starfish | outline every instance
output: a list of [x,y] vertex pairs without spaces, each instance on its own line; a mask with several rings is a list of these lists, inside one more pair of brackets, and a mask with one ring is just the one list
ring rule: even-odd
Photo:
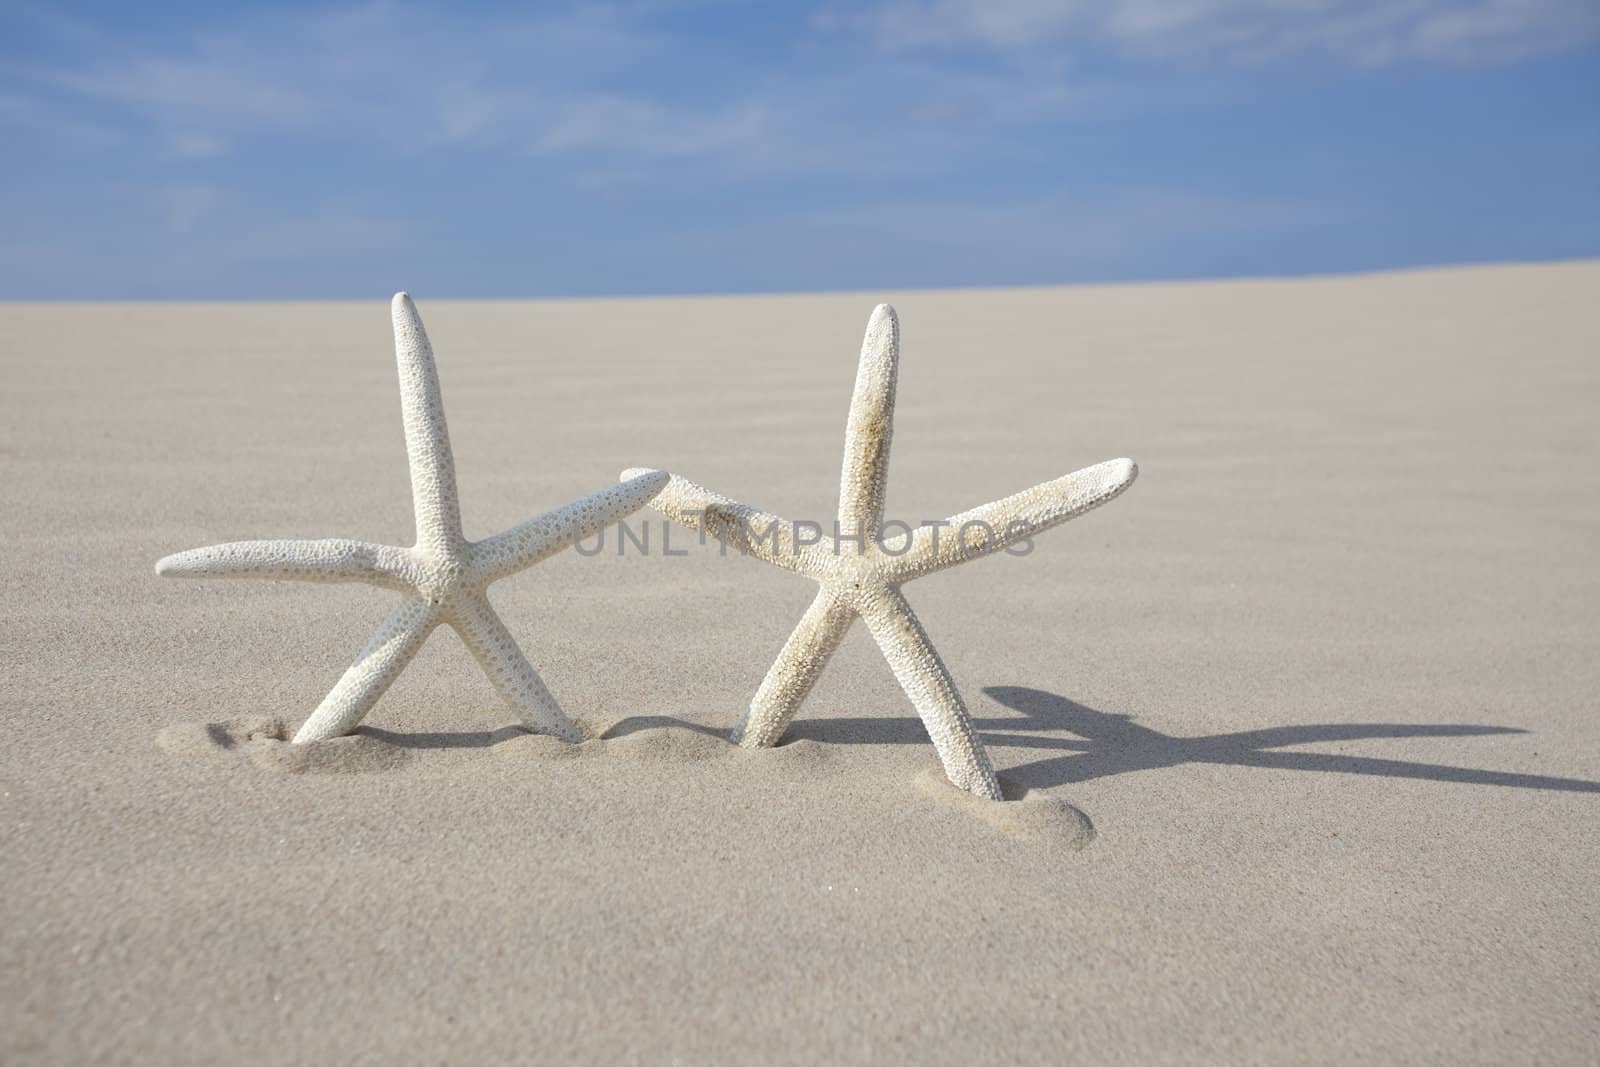
[[[923,722],[952,784],[995,801],[1002,796],[990,759],[949,672],[900,588],[908,581],[1014,545],[1113,499],[1133,483],[1138,469],[1131,459],[1101,463],[913,531],[906,523],[883,523],[899,357],[899,325],[894,310],[886,303],[873,310],[863,343],[848,421],[837,519],[830,537],[816,523],[798,523],[732,500],[674,474],[651,504],[671,519],[767,562],[813,579],[821,588],[758,689],[731,739],[748,748],[776,745],[856,617],[862,618]],[[632,468],[622,478],[639,478],[650,472]],[[890,525],[903,527],[902,537],[886,533]]]
[[482,541],[468,542],[463,536],[454,464],[433,353],[417,309],[406,292],[394,296],[392,309],[403,421],[416,521],[416,544],[407,548],[344,539],[247,541],[211,546],[167,556],[156,563],[156,574],[175,577],[265,578],[328,582],[360,582],[402,592],[403,596],[353,663],[293,738],[295,744],[346,735],[357,726],[441,622],[454,628],[502,697],[532,731],[575,742],[582,739],[487,600],[488,584],[534,565],[644,505],[667,482],[667,474],[645,474],[597,492]]

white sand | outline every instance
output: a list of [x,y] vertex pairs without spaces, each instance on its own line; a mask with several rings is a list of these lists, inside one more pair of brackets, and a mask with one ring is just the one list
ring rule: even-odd
[[964,566],[908,590],[1022,802],[987,820],[927,779],[934,751],[868,637],[853,632],[781,749],[745,754],[690,726],[731,726],[812,593],[807,581],[676,538],[686,557],[639,556],[568,554],[494,588],[496,604],[566,709],[609,737],[573,749],[521,734],[457,640],[439,632],[354,737],[305,754],[271,738],[314,708],[392,602],[368,587],[162,582],[151,570],[161,554],[237,537],[342,536],[401,542],[411,529],[385,293],[361,304],[0,306],[4,748],[0,753],[0,1062],[286,1062],[1592,1062],[1600,1022],[1600,263],[1288,282],[701,300],[474,304],[419,300],[437,349],[471,537],[505,528],[639,465],[658,465],[782,514],[829,520],[861,327],[877,299],[895,302],[905,327],[890,517],[934,519],[1114,455],[1139,459],[1140,483],[1113,505],[1039,538],[1034,554]]

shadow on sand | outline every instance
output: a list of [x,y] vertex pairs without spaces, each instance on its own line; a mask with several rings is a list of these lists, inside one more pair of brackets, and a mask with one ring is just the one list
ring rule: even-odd
[[[989,746],[1066,752],[1007,769],[1005,776],[1033,789],[1122,774],[1195,763],[1355,774],[1558,791],[1600,793],[1600,782],[1334,754],[1280,751],[1295,745],[1392,738],[1457,737],[1526,733],[1519,729],[1496,726],[1445,724],[1339,724],[1288,726],[1201,737],[1170,736],[1134,723],[1129,716],[1098,711],[1047,691],[1018,686],[997,686],[984,689],[985,694],[1022,717],[977,717],[973,721]],[[789,728],[786,740],[806,739],[835,744],[928,744],[928,734],[918,717],[889,718],[820,718],[799,720]]]
[[370,726],[362,725],[353,732],[359,735],[367,735],[392,746],[414,749],[466,749],[489,748],[503,741],[527,734],[527,730],[517,725],[503,727],[492,731],[468,731],[403,733]]
[[[1098,711],[1051,692],[1020,686],[995,686],[982,692],[1021,716],[977,717],[973,721],[989,746],[1060,752],[1004,771],[1007,778],[1029,788],[1041,788],[1121,774],[1198,763],[1353,774],[1554,791],[1600,793],[1600,782],[1337,754],[1282,750],[1300,745],[1369,740],[1429,737],[1468,737],[1526,733],[1518,728],[1463,724],[1327,724],[1278,727],[1201,737],[1170,736],[1134,723],[1129,716]],[[909,716],[808,718],[792,724],[784,741],[805,740],[844,745],[929,744],[921,719]],[[486,748],[527,732],[517,725],[488,732],[400,733],[363,725],[357,732],[395,746],[413,749]],[[680,729],[720,737],[724,731],[668,716],[648,715],[627,718],[605,730],[601,739],[614,739],[653,729]]]
[[[527,735],[530,731],[519,725],[509,725],[490,732],[480,731],[433,732],[405,733],[364,725],[357,728],[353,733],[369,736],[395,747],[417,749],[468,749],[489,748],[511,739]],[[727,731],[664,715],[640,715],[626,718],[614,724],[597,735],[593,740],[612,740],[651,730],[682,730],[701,735],[723,738]]]

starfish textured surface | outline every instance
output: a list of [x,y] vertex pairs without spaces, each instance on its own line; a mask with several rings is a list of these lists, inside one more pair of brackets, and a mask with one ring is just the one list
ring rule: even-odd
[[408,548],[341,539],[244,541],[201,548],[165,557],[156,564],[157,574],[176,577],[241,577],[333,582],[360,582],[400,591],[403,596],[353,663],[292,740],[297,743],[328,739],[353,731],[438,625],[453,626],[505,701],[531,730],[575,742],[580,736],[489,603],[487,585],[533,565],[641,507],[668,482],[667,474],[649,472],[599,491],[483,541],[469,542],[463,536],[453,460],[433,353],[416,308],[407,293],[399,293],[392,305],[402,411],[416,523],[416,544]]
[[[709,533],[741,551],[819,582],[819,592],[769,670],[732,737],[747,748],[776,745],[856,617],[861,617],[923,721],[951,782],[961,788],[992,800],[1002,797],[987,751],[946,667],[900,588],[907,581],[1008,547],[1112,500],[1134,482],[1138,468],[1129,458],[1104,462],[899,536],[885,536],[883,518],[899,358],[899,325],[894,310],[887,304],[876,307],[866,329],[847,427],[837,520],[833,533],[806,539],[804,529],[814,529],[739,503],[675,475],[651,504],[676,522]],[[636,469],[623,472],[624,485],[651,472]]]

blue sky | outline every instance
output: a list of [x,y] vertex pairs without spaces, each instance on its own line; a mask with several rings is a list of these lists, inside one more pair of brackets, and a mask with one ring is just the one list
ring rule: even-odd
[[894,0],[824,3],[696,0],[524,5],[0,3],[0,299],[197,299],[380,298],[401,287],[435,298],[976,286],[1356,271],[1433,264],[1600,256],[1600,4],[1592,0]]

